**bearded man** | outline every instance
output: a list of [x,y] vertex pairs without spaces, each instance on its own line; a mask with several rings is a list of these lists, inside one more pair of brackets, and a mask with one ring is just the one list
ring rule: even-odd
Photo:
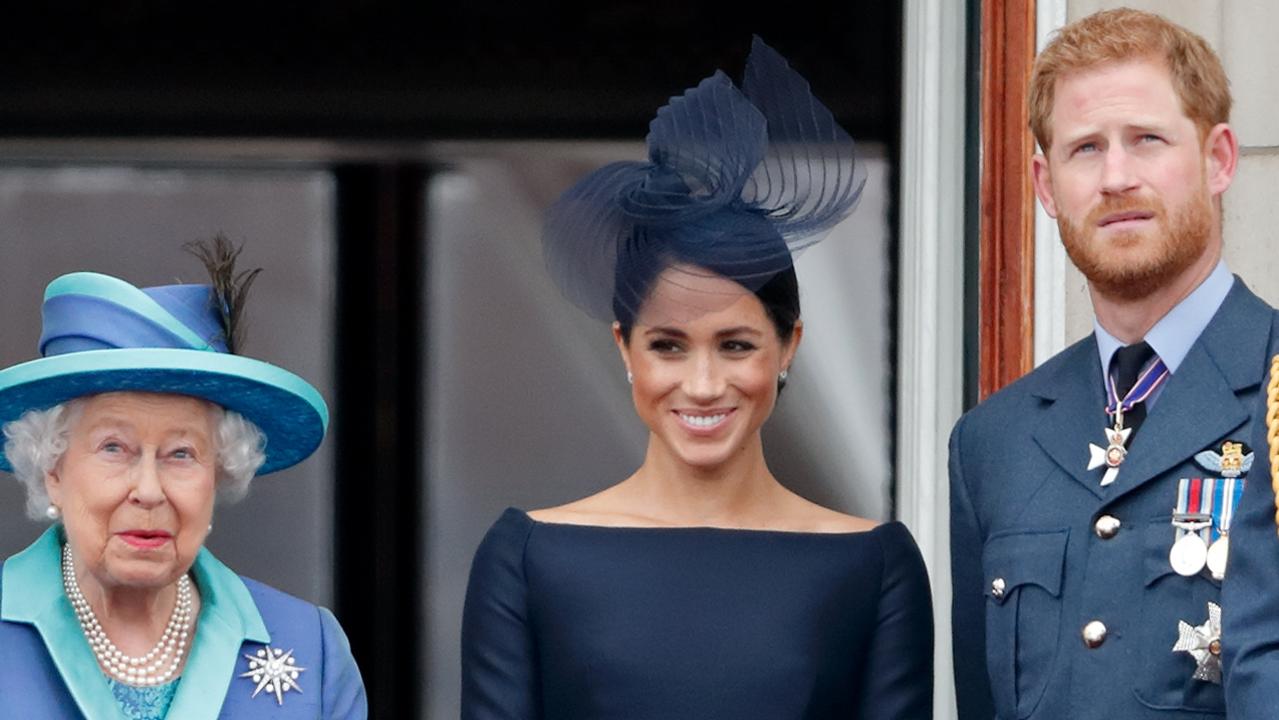
[[1222,583],[1232,582],[1226,559],[1251,549],[1230,539],[1230,525],[1249,481],[1267,354],[1277,313],[1230,274],[1222,259],[1221,198],[1234,177],[1239,151],[1229,120],[1231,97],[1221,61],[1202,38],[1153,14],[1121,9],[1094,14],[1062,29],[1036,60],[1030,85],[1031,128],[1041,151],[1032,166],[1035,194],[1056,221],[1069,257],[1086,277],[1096,318],[1095,332],[965,414],[952,433],[950,451],[954,651],[961,719],[1207,718],[1226,711],[1222,653],[1233,653],[1232,638],[1220,631],[1232,608],[1222,602]]

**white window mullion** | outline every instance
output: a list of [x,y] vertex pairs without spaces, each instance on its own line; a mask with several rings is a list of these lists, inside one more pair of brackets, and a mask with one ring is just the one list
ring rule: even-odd
[[936,626],[935,720],[949,720],[955,717],[951,653],[948,530],[947,444],[949,433],[962,408],[963,377],[964,155],[965,131],[965,3],[948,0],[907,0],[904,11],[904,31],[901,188],[897,461],[898,494],[897,517],[912,530],[931,575]]

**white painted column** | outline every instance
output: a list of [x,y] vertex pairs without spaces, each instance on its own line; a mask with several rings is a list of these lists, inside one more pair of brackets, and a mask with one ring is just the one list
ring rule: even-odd
[[948,0],[906,0],[904,30],[901,190],[900,322],[898,410],[898,516],[913,532],[931,574],[936,624],[935,720],[949,720],[956,717],[951,654],[947,447],[949,433],[962,408],[964,122],[965,92],[965,4]]

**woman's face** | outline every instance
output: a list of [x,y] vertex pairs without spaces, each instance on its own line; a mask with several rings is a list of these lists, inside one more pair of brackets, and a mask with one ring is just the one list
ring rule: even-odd
[[87,397],[72,412],[67,449],[45,481],[52,502],[61,508],[68,541],[79,566],[106,589],[162,588],[188,571],[205,538],[212,514],[215,493],[217,408],[205,401],[179,395],[121,392]]
[[[724,277],[670,270],[680,277],[654,284],[662,290],[646,301],[634,323],[628,344],[624,342],[618,325],[614,326],[615,339],[632,379],[632,394],[636,409],[660,447],[687,465],[708,470],[724,463],[758,439],[759,430],[775,405],[779,373],[790,365],[803,331],[799,321],[789,341],[783,342],[758,297]],[[701,312],[688,313],[688,308],[703,308]]]

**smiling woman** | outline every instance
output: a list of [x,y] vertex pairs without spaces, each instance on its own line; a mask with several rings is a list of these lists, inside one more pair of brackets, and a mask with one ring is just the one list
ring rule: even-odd
[[851,141],[785,60],[756,39],[740,91],[720,72],[660,109],[650,128],[648,163],[615,163],[588,175],[561,197],[549,214],[543,241],[549,270],[567,297],[596,318],[611,317],[613,337],[631,383],[633,403],[649,434],[644,460],[629,478],[583,500],[529,513],[509,508],[489,531],[473,562],[463,621],[462,716],[465,720],[720,717],[773,720],[924,717],[932,711],[932,621],[926,572],[910,534],[900,523],[881,524],[821,507],[783,486],[768,468],[761,436],[804,334],[792,256],[851,213],[861,189]]
[[[638,337],[618,322],[614,335],[632,381],[634,403],[640,417],[650,429],[655,450],[688,467],[724,473],[726,463],[755,460],[755,453],[742,453],[743,448],[752,443],[760,445],[758,456],[762,460],[761,427],[772,411],[781,381],[799,345],[803,325],[795,318],[789,326],[776,327],[768,307],[731,280],[717,275],[697,274],[689,268],[671,268],[657,281],[670,289],[645,303],[637,320]],[[685,313],[690,304],[708,296],[724,298],[726,306],[700,313],[686,322],[660,325],[661,319]],[[799,298],[792,294],[796,311]]]

